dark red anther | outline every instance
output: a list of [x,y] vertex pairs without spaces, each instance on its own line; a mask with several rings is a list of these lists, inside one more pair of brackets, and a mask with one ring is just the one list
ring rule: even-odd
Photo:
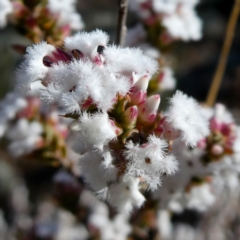
[[51,67],[53,63],[53,61],[47,56],[46,55],[43,59],[43,64],[47,67]]
[[71,51],[74,58],[79,59],[80,59],[84,57],[83,53],[79,50],[78,49],[74,49]]
[[60,60],[67,62],[72,60],[72,56],[70,54],[59,48],[56,49],[59,56],[60,56]]

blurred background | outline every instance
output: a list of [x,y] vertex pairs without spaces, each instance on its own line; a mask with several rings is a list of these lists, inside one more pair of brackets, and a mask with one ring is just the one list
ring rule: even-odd
[[[175,42],[169,52],[173,55],[172,62],[172,66],[174,70],[178,89],[202,102],[205,101],[219,58],[225,36],[227,23],[234,1],[230,0],[201,0],[197,8],[198,13],[203,22],[203,38],[199,41],[182,42],[184,41]],[[24,198],[29,198],[32,203],[40,202],[49,198],[49,193],[56,191],[56,186],[48,184],[59,169],[51,166],[45,167],[40,164],[33,164],[33,166],[26,166],[26,162],[11,164],[11,159],[2,149],[0,152],[0,207],[9,224],[12,220],[11,203],[9,203],[9,194],[12,193],[12,189],[18,189],[16,196],[24,196],[20,207],[24,208]],[[230,52],[226,70],[221,86],[217,101],[225,104],[230,108],[237,122],[240,123],[240,20],[238,23],[232,47]],[[17,33],[14,28],[9,25],[3,29],[0,29],[0,100],[4,97],[8,91],[14,88],[15,70],[21,62],[22,56],[12,49],[12,45],[16,44],[29,45],[30,41]],[[97,28],[105,31],[111,36],[111,44],[115,41],[118,9],[117,10],[118,0],[79,0],[77,7],[80,14],[81,14],[86,26],[85,30],[90,31]],[[199,215],[195,212],[189,212],[184,216],[174,216],[173,221],[178,221],[179,218],[192,224],[198,223]],[[127,27],[133,27],[137,22],[137,18],[133,12],[128,12]],[[28,196],[23,186],[19,188],[22,180],[19,180],[18,175],[27,183]],[[85,220],[83,210],[79,210],[79,219]],[[77,185],[77,192],[79,192],[82,186],[80,179]],[[5,240],[3,235],[1,239],[1,222],[0,224],[0,240]],[[18,169],[14,164],[21,165]],[[47,240],[52,238],[42,238]],[[35,214],[33,209],[30,210]]]

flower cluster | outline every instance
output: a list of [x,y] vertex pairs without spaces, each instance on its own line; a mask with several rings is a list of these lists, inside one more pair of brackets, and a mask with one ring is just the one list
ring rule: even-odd
[[41,96],[42,100],[50,104],[57,104],[65,113],[64,117],[74,119],[69,128],[75,132],[76,139],[73,147],[80,155],[80,164],[82,173],[87,184],[101,197],[108,200],[118,211],[128,212],[135,206],[141,206],[145,199],[140,191],[140,187],[146,185],[148,189],[155,190],[161,183],[161,176],[175,174],[178,165],[174,155],[170,151],[171,141],[179,137],[188,145],[195,146],[197,142],[208,134],[208,125],[201,113],[197,103],[180,92],[176,93],[170,101],[170,110],[163,115],[158,112],[160,101],[160,95],[153,95],[147,98],[147,90],[150,78],[156,71],[158,66],[156,62],[142,53],[139,49],[123,48],[108,44],[108,37],[106,33],[98,30],[89,33],[79,33],[65,39],[64,49],[53,46],[43,42],[28,48],[23,62],[18,72],[18,86],[22,91],[31,93],[32,89],[37,89]]
[[[220,104],[216,104],[214,108],[202,108],[202,112],[205,117],[210,123],[210,132],[208,136],[199,141],[196,148],[185,148],[183,144],[179,141],[175,142],[173,147],[174,153],[178,156],[180,172],[172,177],[164,177],[162,181],[164,185],[154,195],[155,199],[160,199],[161,214],[180,213],[187,209],[195,210],[200,212],[204,212],[210,209],[215,204],[219,205],[224,197],[227,190],[231,196],[237,191],[238,193],[240,172],[239,163],[240,156],[239,141],[240,141],[239,128],[234,121],[233,117],[226,109],[224,105]],[[163,228],[164,222],[159,225]],[[170,223],[170,217],[168,216],[168,220]]]
[[236,189],[239,185],[239,175],[240,167],[239,163],[240,159],[240,150],[239,146],[240,140],[240,135],[239,126],[235,122],[231,114],[227,110],[225,106],[221,104],[216,104],[213,110],[209,112],[210,122],[210,135],[206,138],[199,142],[199,147],[204,149],[204,154],[202,157],[202,163],[209,165],[210,170],[213,174],[213,182],[215,182],[217,186],[224,186],[230,189]]
[[[130,3],[130,7],[133,11],[137,12],[143,21],[147,28],[149,28],[149,34],[153,41],[157,41],[161,40],[162,44],[167,44],[175,40],[181,39],[185,41],[192,40],[198,40],[201,38],[202,34],[201,35],[202,24],[196,13],[195,8],[198,3],[198,0],[170,0],[164,1],[154,0],[150,1],[146,0],[142,1],[132,0]],[[157,33],[159,34],[158,38],[154,39],[152,35]]]
[[7,17],[14,26],[15,26],[17,30],[34,42],[38,42],[42,40],[45,40],[51,43],[61,45],[64,38],[69,35],[71,31],[81,30],[84,25],[82,21],[81,16],[76,12],[75,7],[75,0],[60,0],[62,1],[50,0],[46,1],[42,0],[37,4],[31,1],[21,1],[15,0],[11,1],[7,0],[0,0],[0,27],[4,27],[7,23]]
[[69,163],[74,160],[68,159],[71,154],[66,144],[66,139],[68,135],[67,123],[60,120],[57,111],[53,109],[48,109],[42,105],[39,98],[35,96],[21,97],[15,92],[12,93],[9,93],[1,103],[0,108],[1,115],[0,119],[1,125],[1,137],[7,139],[7,145],[9,152],[12,156],[17,158],[24,157],[31,159],[40,161],[44,163],[56,165],[62,164],[69,168],[74,167]]

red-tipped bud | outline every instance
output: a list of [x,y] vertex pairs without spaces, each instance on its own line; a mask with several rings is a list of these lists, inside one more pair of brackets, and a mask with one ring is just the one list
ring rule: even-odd
[[234,128],[234,124],[233,123],[231,124],[222,124],[221,129],[222,134],[226,136],[232,135],[230,134],[232,133]]
[[222,124],[214,117],[210,119],[210,129],[213,131],[221,131],[221,126]]
[[148,85],[149,81],[149,77],[146,75],[145,75],[141,77],[134,85],[131,92],[131,103],[135,105],[139,105],[138,104],[145,101],[146,97],[146,92]]
[[149,76],[147,75],[145,75],[140,78],[139,79],[134,85],[134,88],[138,90],[141,90],[146,91],[148,86],[149,80]]
[[197,147],[201,149],[205,149],[207,145],[207,143],[206,138],[204,138],[198,142]]
[[122,134],[123,133],[123,129],[113,120],[111,119],[109,120],[114,129],[116,135],[118,136]]
[[154,122],[156,118],[156,116],[160,102],[160,95],[157,94],[150,97],[145,101],[139,105],[139,120],[143,122]]
[[215,144],[214,144],[211,149],[211,153],[215,155],[216,156],[217,156],[221,155],[224,151],[223,147],[221,145]]
[[155,136],[160,137],[162,136],[164,130],[162,126],[160,125],[156,127],[153,132],[154,132]]
[[127,129],[131,129],[135,127],[137,121],[138,113],[138,108],[137,106],[133,106],[129,108],[124,112],[122,120],[123,122],[123,126]]
[[36,110],[38,113],[41,104],[40,99],[36,97],[29,97],[27,100],[27,104],[25,108],[23,108],[19,113],[18,111],[17,117],[21,118],[25,118],[29,119],[33,117],[36,113]]
[[89,98],[85,100],[83,104],[81,106],[82,109],[88,109],[93,103],[93,102],[92,98],[89,97]]

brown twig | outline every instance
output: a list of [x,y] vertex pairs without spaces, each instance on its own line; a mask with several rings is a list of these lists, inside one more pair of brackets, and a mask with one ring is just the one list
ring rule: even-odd
[[228,23],[226,32],[226,36],[224,42],[221,53],[217,68],[214,75],[210,89],[207,96],[206,103],[210,108],[214,105],[221,83],[226,67],[226,65],[228,57],[231,47],[234,36],[236,26],[239,14],[240,8],[240,0],[235,0],[235,3],[232,9],[232,10]]
[[128,0],[119,0],[119,4],[118,21],[117,30],[116,43],[121,46],[125,45],[124,44],[125,39],[127,30],[126,23],[128,7]]

